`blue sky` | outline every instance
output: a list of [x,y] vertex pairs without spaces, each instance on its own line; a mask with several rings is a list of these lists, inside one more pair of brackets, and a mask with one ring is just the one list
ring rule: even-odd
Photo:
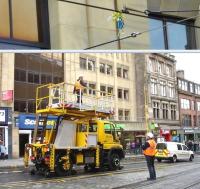
[[195,82],[200,84],[200,52],[196,52],[194,53],[173,53],[171,54],[175,55],[177,62],[177,70],[184,70],[185,72],[185,79],[187,79]]

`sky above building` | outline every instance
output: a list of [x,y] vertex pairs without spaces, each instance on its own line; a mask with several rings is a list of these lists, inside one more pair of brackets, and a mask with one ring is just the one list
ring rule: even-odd
[[193,81],[200,84],[200,52],[196,52],[194,53],[172,53],[177,61],[177,66],[176,64],[177,70],[184,70],[185,72],[185,79]]

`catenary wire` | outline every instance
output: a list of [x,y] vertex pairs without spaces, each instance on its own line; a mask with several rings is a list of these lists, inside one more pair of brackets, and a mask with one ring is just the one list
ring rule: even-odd
[[109,41],[96,45],[89,47],[83,50],[87,50],[91,49],[105,45],[118,41],[122,41],[122,40],[134,37],[136,37],[143,34],[158,30],[163,29],[169,26],[174,24],[178,24],[186,21],[194,19],[200,16],[200,14],[198,14],[198,15],[183,19],[180,20],[176,22],[172,23],[165,24],[162,26],[156,27],[149,30],[145,30],[141,32],[134,32],[127,36],[122,38],[120,38],[113,40]]
[[[102,10],[106,11],[115,12],[122,12],[124,14],[130,15],[138,17],[140,17],[148,19],[155,18],[150,14],[148,13],[155,13],[153,12],[154,11],[148,10],[142,11],[130,8],[124,7],[121,11],[114,9],[102,7],[93,5],[87,4],[76,2],[75,2],[68,0],[57,0],[59,1],[68,3],[77,5],[82,6],[84,6],[88,7]],[[191,27],[200,29],[200,26],[197,26],[184,23],[183,25]],[[141,14],[130,13],[129,10],[132,11],[140,13],[143,13]],[[196,10],[191,10],[191,12],[195,11]],[[190,10],[188,10],[186,11],[190,12]],[[180,11],[176,11],[174,12],[178,12]],[[160,13],[158,12],[154,12],[156,13]],[[146,15],[141,15],[144,14]]]
[[[139,10],[133,9],[128,8],[124,7],[124,10],[121,11],[109,8],[102,7],[93,5],[87,4],[76,2],[71,1],[67,0],[57,0],[59,1],[73,4],[82,6],[86,6],[87,7],[99,9],[107,11],[116,12],[123,12],[125,14],[134,16],[141,17],[149,19],[151,19],[151,15],[148,14],[151,13],[161,13],[166,11],[154,12],[149,10],[145,10],[144,12]],[[135,35],[133,32],[132,34],[122,38],[115,39],[111,41],[107,42],[97,45],[84,49],[84,50],[88,50],[94,48],[105,45],[111,43],[119,41],[133,37],[136,37],[138,35],[140,35],[140,31],[136,36]],[[197,26],[184,23],[183,25],[188,26],[194,28],[200,29],[200,26]],[[135,11],[133,12],[143,13],[149,16],[146,16],[139,14],[130,13],[128,10]],[[200,10],[185,10],[182,12],[195,12],[200,11]],[[168,10],[166,12],[181,12],[183,11],[178,11]],[[174,23],[181,23],[180,21]],[[165,27],[164,25],[163,28]]]

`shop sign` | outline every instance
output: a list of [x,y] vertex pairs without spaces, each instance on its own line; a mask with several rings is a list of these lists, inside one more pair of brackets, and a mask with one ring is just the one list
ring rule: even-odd
[[9,90],[5,91],[2,91],[2,98],[0,98],[4,101],[8,101],[13,99],[13,90]]
[[[34,115],[23,114],[18,117],[18,121],[17,126],[18,124],[19,129],[34,129],[34,128],[36,124],[36,116]],[[47,124],[47,128],[50,128],[56,124],[57,118],[56,116],[48,116]],[[43,124],[42,119],[45,119],[41,117],[39,119],[39,126],[42,126]]]
[[1,108],[0,106],[0,125],[6,126],[7,124],[8,126],[8,112],[7,108]]
[[186,133],[194,133],[194,130],[192,129],[188,129],[183,131]]

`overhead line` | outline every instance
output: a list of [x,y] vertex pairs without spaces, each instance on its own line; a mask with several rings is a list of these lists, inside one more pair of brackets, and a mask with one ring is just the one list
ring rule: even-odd
[[83,50],[87,50],[95,48],[101,46],[112,43],[117,41],[121,41],[132,37],[137,37],[139,35],[143,35],[141,34],[152,32],[150,31],[155,31],[161,29],[163,29],[170,25],[177,24],[190,20],[196,18],[200,16],[200,14],[199,13],[198,15],[191,17],[183,19],[173,23],[166,24],[161,27],[156,27],[152,29],[148,30],[145,30],[141,32],[135,32],[130,35],[126,36],[127,37],[120,38],[106,42],[93,46],[89,47]]
[[[102,7],[88,4],[80,3],[67,0],[59,0],[57,1],[65,2],[77,5],[84,6],[97,9],[108,11],[113,12],[121,12],[124,14],[135,16],[139,17],[148,18],[148,16],[137,14],[124,11],[124,13],[123,10],[121,11],[114,9]],[[135,12],[142,12],[142,11],[135,10]],[[145,15],[145,12],[143,12],[144,13]]]

